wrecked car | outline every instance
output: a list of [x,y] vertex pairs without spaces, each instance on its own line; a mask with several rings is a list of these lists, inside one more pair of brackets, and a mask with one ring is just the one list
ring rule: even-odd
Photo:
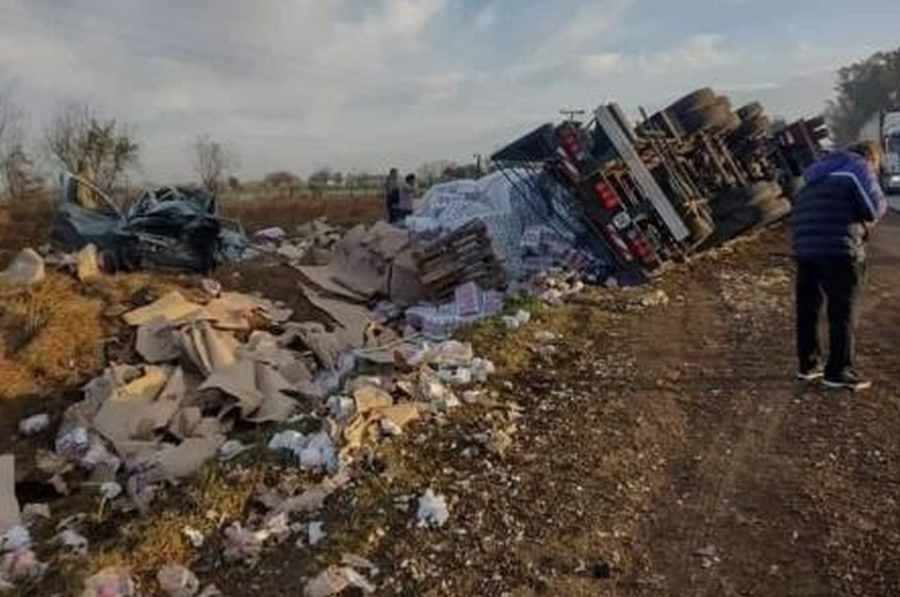
[[63,252],[77,251],[91,243],[97,247],[102,268],[107,271],[147,269],[173,269],[207,273],[221,263],[238,259],[248,243],[240,225],[219,216],[216,198],[201,190],[170,186],[147,190],[124,212],[108,196],[87,180],[66,172],[60,179],[60,196],[51,227],[51,246]]

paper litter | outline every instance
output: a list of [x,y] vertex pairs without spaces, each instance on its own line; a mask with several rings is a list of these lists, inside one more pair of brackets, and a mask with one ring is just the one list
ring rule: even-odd
[[48,414],[43,413],[41,414],[34,415],[20,421],[18,426],[20,434],[27,436],[38,434],[48,428],[50,424],[50,419]]
[[198,579],[192,571],[178,564],[167,564],[160,569],[157,574],[157,581],[164,592],[170,597],[194,597],[200,589],[200,584]]
[[445,497],[434,493],[432,489],[428,488],[418,500],[418,505],[417,518],[419,527],[440,527],[444,525],[449,518],[449,512]]

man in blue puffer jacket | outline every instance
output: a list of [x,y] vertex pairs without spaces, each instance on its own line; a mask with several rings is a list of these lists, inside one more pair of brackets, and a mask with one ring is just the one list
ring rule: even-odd
[[[796,199],[791,220],[794,256],[797,262],[796,297],[797,345],[800,366],[798,376],[802,381],[822,378],[826,387],[860,390],[870,387],[871,383],[863,380],[853,369],[854,345],[854,330],[859,292],[865,273],[865,244],[873,227],[885,214],[887,205],[877,177],[882,157],[880,147],[874,143],[859,143],[845,150],[832,153],[810,166],[804,174],[805,185]],[[821,351],[817,331],[817,323],[825,295],[829,327],[829,357],[823,371],[820,361]]]

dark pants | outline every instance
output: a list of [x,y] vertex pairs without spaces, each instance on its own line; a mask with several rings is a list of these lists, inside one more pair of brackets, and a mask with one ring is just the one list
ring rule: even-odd
[[829,356],[825,369],[826,378],[839,378],[853,367],[854,347],[854,331],[859,293],[865,275],[865,263],[854,258],[839,258],[803,259],[797,261],[796,299],[797,345],[800,371],[808,371],[819,364],[822,353],[818,336],[818,321],[824,299],[826,303],[829,328]]

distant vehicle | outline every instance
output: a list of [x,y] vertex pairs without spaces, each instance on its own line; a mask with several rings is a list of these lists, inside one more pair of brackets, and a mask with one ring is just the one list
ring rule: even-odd
[[900,110],[882,110],[873,115],[862,127],[859,134],[859,140],[874,141],[880,144],[884,151],[884,158],[881,175],[881,183],[886,192],[892,193],[900,193]]

